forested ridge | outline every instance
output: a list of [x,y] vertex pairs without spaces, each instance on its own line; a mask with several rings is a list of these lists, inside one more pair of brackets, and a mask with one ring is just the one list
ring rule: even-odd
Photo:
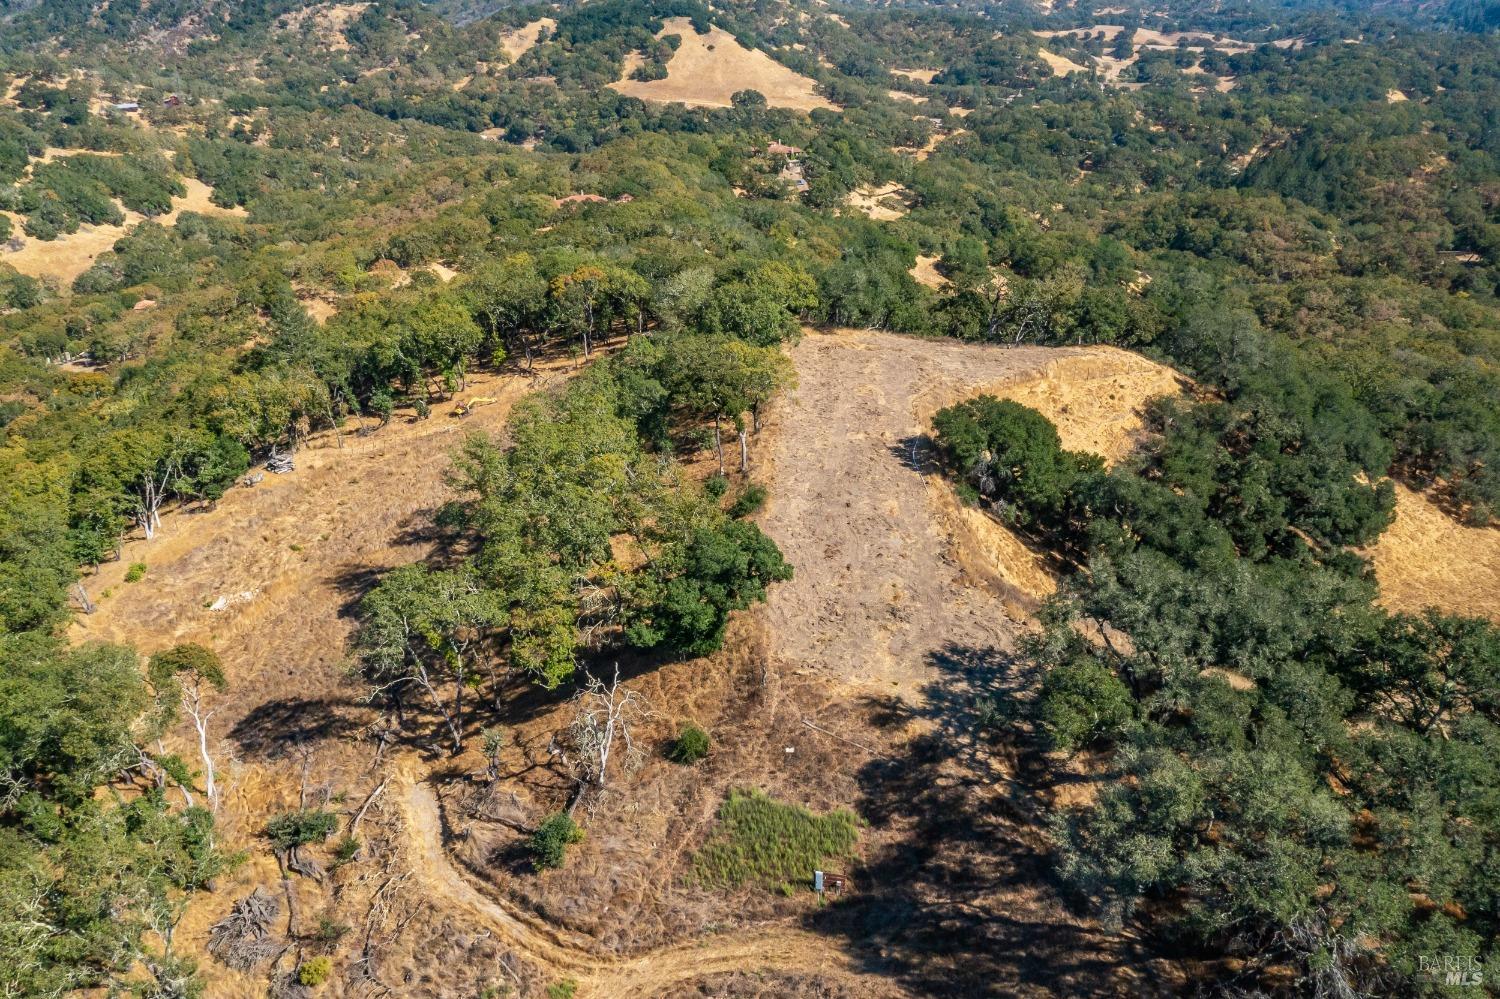
[[[960,491],[1072,567],[1023,657],[1044,675],[1039,691],[998,708],[987,736],[1095,761],[1099,795],[1050,827],[1055,877],[1078,908],[1202,962],[1204,987],[1337,994],[1432,989],[1412,977],[1431,954],[1466,958],[1500,981],[1500,633],[1493,622],[1451,613],[1386,613],[1362,550],[1391,524],[1395,479],[1475,527],[1500,520],[1500,45],[1493,3],[1146,5],[887,7],[607,0],[559,7],[394,0],[365,4],[116,2],[0,3],[0,739],[0,976],[9,995],[51,995],[98,985],[157,997],[202,994],[193,958],[172,946],[187,901],[244,859],[215,841],[212,762],[162,747],[231,676],[205,648],[69,644],[68,621],[108,598],[92,578],[175,510],[208,509],[264,466],[319,440],[383,433],[465,396],[476,372],[525,379],[548,359],[570,358],[577,376],[519,406],[503,438],[470,435],[453,460],[454,497],[434,524],[442,556],[385,573],[362,597],[350,663],[369,699],[435,752],[463,752],[513,681],[559,689],[589,656],[702,657],[724,644],[727,621],[796,570],[751,519],[766,495],[743,463],[769,402],[797,381],[784,349],[805,325],[865,327],[984,343],[1124,346],[1170,364],[1194,382],[1190,396],[1152,405],[1149,442],[1122,466],[1064,450],[1047,420],[1015,404],[980,398],[942,411],[932,433]],[[805,77],[839,110],[785,111],[748,86],[725,108],[649,103],[609,89],[635,60],[637,79],[664,79],[681,38],[658,35],[672,17],[718,27]],[[122,235],[67,278],[29,260],[110,225]],[[850,197],[885,186],[900,195],[892,217],[869,217]],[[506,39],[545,16],[535,44],[511,62]],[[177,209],[202,184],[213,191],[204,211]],[[1135,31],[1205,33],[1163,44]]]

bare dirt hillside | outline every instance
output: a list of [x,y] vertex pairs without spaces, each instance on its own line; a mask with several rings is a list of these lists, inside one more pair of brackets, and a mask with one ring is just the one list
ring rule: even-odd
[[[1023,756],[977,735],[976,718],[987,700],[1012,697],[1034,684],[1010,656],[1025,623],[1001,595],[961,563],[947,485],[935,475],[927,432],[938,408],[982,392],[998,393],[1075,368],[1086,373],[1079,397],[1098,394],[1094,376],[1115,377],[1133,361],[1121,351],[980,346],[862,331],[808,332],[792,352],[801,384],[775,407],[768,467],[772,497],[761,523],[796,567],[796,577],[774,589],[765,612],[769,663],[779,675],[808,672],[841,684],[848,702],[867,709],[863,730],[844,727],[846,766],[858,763],[859,813],[871,823],[869,854],[859,870],[861,896],[814,923],[864,949],[876,947],[891,978],[920,995],[1061,995],[1135,992],[1150,963],[1139,956],[1122,960],[1130,945],[1069,914],[1050,888],[1042,830],[1046,803],[1062,792],[1025,783],[1036,771]],[[854,745],[888,746],[876,759]]]
[[557,26],[554,18],[544,17],[513,30],[505,32],[501,35],[501,47],[508,62],[513,63],[536,45],[543,31],[549,31]]
[[[498,431],[515,403],[533,390],[568,377],[571,361],[539,365],[540,377],[485,373],[474,376],[460,398],[492,397],[464,421],[452,417],[453,402],[436,404],[431,419],[417,423],[401,412],[390,425],[363,436],[347,428],[341,447],[326,434],[296,454],[296,471],[231,490],[213,510],[169,512],[155,540],[127,542],[122,560],[83,580],[99,609],[76,620],[71,639],[131,641],[146,655],[179,642],[198,641],[220,653],[231,687],[211,700],[213,747],[225,785],[219,827],[226,846],[247,851],[249,861],[191,908],[177,935],[183,946],[200,954],[210,924],[258,885],[282,892],[280,875],[260,833],[269,817],[287,809],[350,799],[348,815],[379,782],[382,739],[344,667],[353,604],[383,569],[417,559],[429,550],[428,524],[433,510],[450,496],[443,479],[450,453],[470,430]],[[284,883],[302,913],[299,932],[306,935],[322,915],[342,924],[376,926],[384,981],[392,981],[443,952],[457,962],[446,970],[475,979],[463,965],[480,941],[454,933],[442,899],[413,897],[400,851],[375,847],[377,828],[391,825],[390,801],[377,799],[362,834],[371,863],[351,865],[329,880],[300,878]],[[203,960],[210,996],[251,998],[265,995],[265,976],[233,974],[214,960]],[[427,908],[398,939],[383,938],[418,901]],[[145,578],[130,584],[122,579],[131,563],[146,564]],[[174,746],[196,762],[196,750],[187,740]],[[400,843],[399,829],[390,829],[390,843]]]
[[818,108],[837,110],[836,106],[814,92],[815,81],[792,71],[761,51],[746,48],[734,36],[716,26],[700,36],[687,17],[668,18],[658,36],[679,35],[682,42],[667,64],[667,75],[664,79],[645,82],[628,78],[633,65],[627,65],[625,78],[609,86],[622,93],[645,100],[668,103],[680,102],[693,107],[731,107],[731,94],[749,88],[761,92],[770,106],[806,111]]

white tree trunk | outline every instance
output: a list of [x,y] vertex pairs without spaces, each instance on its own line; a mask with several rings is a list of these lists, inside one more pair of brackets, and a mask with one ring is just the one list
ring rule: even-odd
[[185,709],[192,721],[198,737],[199,750],[204,769],[205,794],[211,812],[217,813],[219,802],[215,763],[209,748],[208,724],[217,709],[205,712],[202,705],[201,690],[195,682],[184,700]]

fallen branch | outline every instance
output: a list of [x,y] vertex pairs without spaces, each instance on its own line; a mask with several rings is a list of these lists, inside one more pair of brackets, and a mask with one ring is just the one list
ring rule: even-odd
[[882,760],[890,760],[890,758],[879,751],[816,725],[806,718],[802,718],[802,723],[807,727],[813,730],[829,736],[847,744],[860,749]]
[[361,821],[371,805],[383,791],[387,785],[389,778],[386,778],[370,793],[349,826],[348,835],[352,837],[356,835]]

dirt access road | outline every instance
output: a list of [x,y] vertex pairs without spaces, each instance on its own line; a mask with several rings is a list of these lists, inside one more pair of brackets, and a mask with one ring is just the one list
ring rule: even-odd
[[[831,979],[859,980],[854,963],[829,936],[793,927],[773,926],[708,937],[660,948],[639,956],[619,957],[603,954],[588,937],[551,926],[542,919],[481,888],[453,864],[444,844],[447,838],[436,797],[415,768],[404,766],[397,768],[393,790],[403,812],[410,866],[428,890],[488,930],[529,960],[577,983],[580,996],[610,997],[663,995],[675,987],[725,973],[816,972]],[[886,993],[877,981],[869,978],[867,994]]]

